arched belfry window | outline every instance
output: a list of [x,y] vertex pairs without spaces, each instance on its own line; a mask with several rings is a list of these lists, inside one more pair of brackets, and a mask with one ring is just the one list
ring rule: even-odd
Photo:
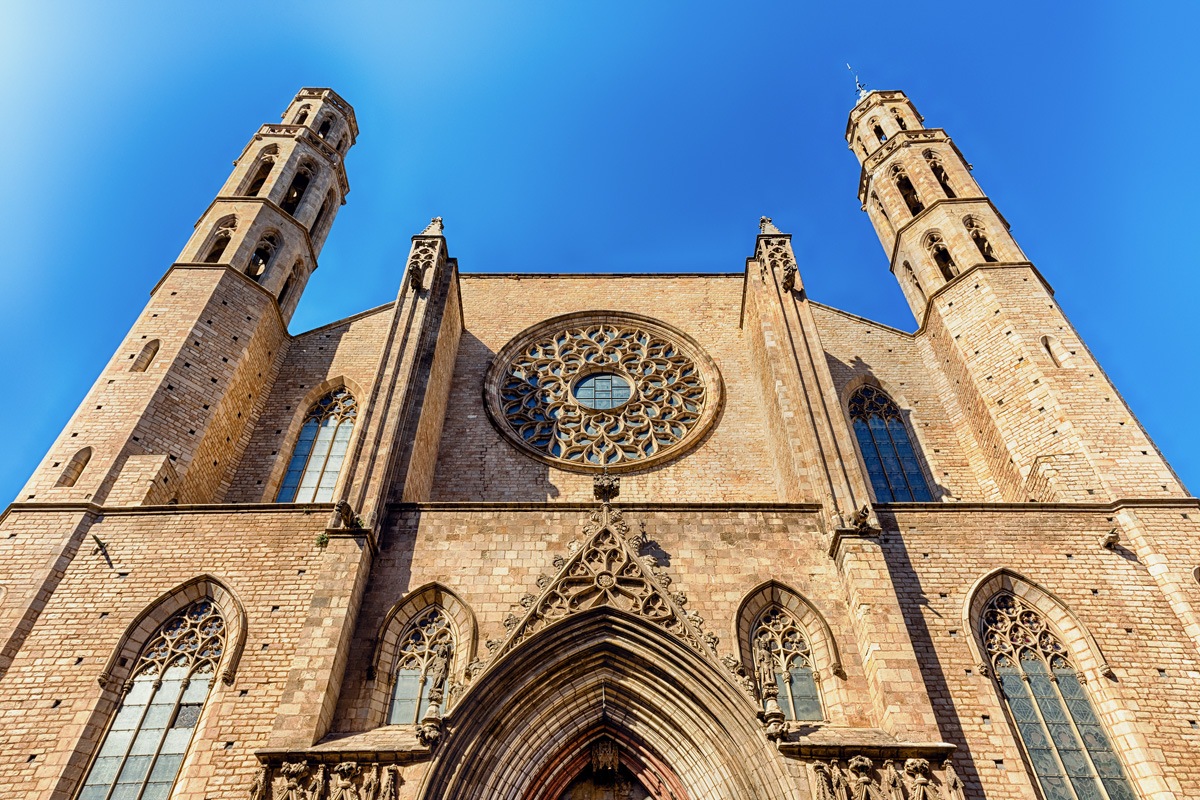
[[897,165],[892,168],[892,174],[895,184],[911,214],[915,216],[924,210],[924,206],[916,190],[904,169]]
[[1064,644],[1037,609],[1005,590],[990,600],[982,615],[980,634],[988,657],[1029,762],[1047,800],[1135,800],[1135,794]]
[[893,117],[902,131],[907,131],[907,124],[902,113],[899,109],[894,108],[890,110]]
[[269,233],[263,237],[251,255],[245,274],[260,282],[279,247],[279,240],[277,236]]
[[387,720],[388,724],[415,724],[421,721],[432,702],[442,703],[455,647],[453,632],[448,617],[441,607],[435,605],[427,608],[412,620],[401,635],[398,646],[398,656],[393,679],[390,703]]
[[956,265],[941,234],[936,232],[930,232],[925,240],[925,248],[937,266],[944,279],[948,282],[954,279],[958,274]]
[[74,454],[68,462],[56,483],[56,487],[72,487],[77,483],[92,456],[91,446],[83,448]]
[[310,105],[305,105],[300,108],[293,124],[298,125],[303,125],[307,121],[310,110]]
[[877,502],[928,502],[933,499],[898,406],[886,393],[874,386],[863,386],[854,392],[849,401],[849,412],[858,444]]
[[280,204],[281,209],[290,215],[295,215],[315,172],[309,164],[303,164],[298,169],[291,183]]
[[229,217],[219,221],[204,259],[204,263],[219,263],[224,256],[237,225],[236,217]]
[[277,497],[277,502],[331,502],[352,434],[357,412],[355,398],[344,388],[329,393],[314,404],[307,414]]
[[923,154],[931,170],[945,194],[949,198],[956,198],[957,196],[949,181],[948,174],[943,165],[938,154],[931,150],[926,150]]
[[215,604],[207,598],[194,602],[166,621],[145,646],[133,669],[128,687],[80,792],[77,800],[164,800],[168,797],[198,722],[225,645],[225,622]]
[[997,262],[992,245],[988,239],[985,227],[980,220],[971,216],[964,218],[964,224],[972,240],[975,244],[985,262],[992,263]]
[[779,606],[773,604],[763,612],[755,623],[751,636],[755,671],[760,697],[765,697],[772,686],[777,693],[778,703],[787,720],[822,720],[824,716],[812,661],[812,650],[807,636],[797,620]]

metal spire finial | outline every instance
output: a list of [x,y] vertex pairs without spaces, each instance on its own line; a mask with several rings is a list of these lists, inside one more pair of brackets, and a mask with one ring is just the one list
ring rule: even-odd
[[861,82],[858,76],[849,63],[846,63],[847,69],[850,71],[854,78],[858,98],[860,101],[868,95],[869,91],[866,85]]

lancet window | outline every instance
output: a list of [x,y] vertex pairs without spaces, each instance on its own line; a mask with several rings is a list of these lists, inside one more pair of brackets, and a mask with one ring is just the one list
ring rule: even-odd
[[1135,800],[1134,792],[1064,644],[1034,607],[1008,592],[1001,592],[989,602],[981,619],[981,634],[986,652],[1033,771],[1047,800]]
[[273,234],[266,234],[257,246],[251,256],[245,274],[257,281],[261,280],[279,247],[279,239]]
[[899,109],[892,108],[891,113],[901,131],[907,130],[907,124],[902,113]]
[[92,447],[84,447],[73,455],[65,467],[56,484],[57,487],[71,487],[75,485],[89,462],[92,455]]
[[779,706],[788,720],[822,720],[824,717],[812,660],[812,653],[808,638],[797,620],[777,605],[772,605],[757,620],[751,634],[755,674],[757,678],[760,697],[764,697],[764,711],[768,696],[776,693]]
[[965,217],[964,223],[973,242],[974,242],[985,262],[992,263],[997,261],[991,244],[987,237],[986,231],[982,222],[978,219],[974,217]]
[[243,194],[251,197],[258,196],[266,182],[275,165],[275,158],[273,154],[265,154],[259,163],[254,173]]
[[394,676],[387,724],[415,724],[420,722],[426,713],[431,702],[441,702],[454,653],[454,638],[448,617],[440,606],[430,606],[417,616],[402,633],[398,647],[399,653]]
[[160,341],[157,339],[152,339],[146,343],[131,365],[130,372],[145,372],[153,361],[160,348]]
[[204,260],[205,263],[220,263],[230,242],[237,223],[235,218],[231,217],[219,222]]
[[938,155],[933,150],[926,150],[923,154],[931,170],[945,194],[949,198],[955,198],[957,196],[949,181],[948,174]]
[[926,479],[898,406],[886,393],[874,386],[863,386],[854,392],[849,401],[849,412],[858,444],[877,502],[930,502],[932,498]]
[[892,174],[895,184],[911,214],[915,216],[924,210],[924,206],[911,181],[902,167],[898,165],[893,167]]
[[954,279],[957,274],[956,265],[942,236],[936,232],[931,232],[925,239],[926,249],[937,266],[944,279],[948,282]]
[[871,126],[873,132],[880,143],[883,143],[887,141],[887,137],[879,123],[878,120],[873,118],[869,123]]
[[281,209],[290,215],[295,215],[313,177],[313,170],[309,165],[305,164],[299,167],[280,205]]
[[914,289],[917,297],[922,303],[926,301],[926,297],[918,279],[911,265],[908,261],[903,261],[903,268],[907,277]]
[[331,501],[346,454],[357,415],[356,399],[344,388],[329,393],[314,404],[307,414],[277,497],[277,502],[327,502]]
[[143,650],[131,674],[130,683],[79,794],[78,800],[165,800],[170,793],[203,709],[225,642],[225,622],[212,600],[200,599],[165,621]]

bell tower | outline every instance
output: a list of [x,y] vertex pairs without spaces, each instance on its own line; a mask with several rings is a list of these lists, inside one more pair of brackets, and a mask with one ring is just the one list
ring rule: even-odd
[[125,505],[220,502],[288,342],[287,326],[349,187],[342,160],[358,134],[353,109],[332,90],[305,88],[291,101],[281,124],[263,124],[240,155],[226,184],[201,216],[177,260],[153,289],[147,306],[19,497],[17,502]]
[[1021,262],[1027,260],[1010,234],[1007,223],[973,179],[970,166],[944,130],[924,127],[924,120],[904,93],[897,91],[865,92],[851,113],[845,138],[861,164],[859,197],[890,259],[891,267],[918,321],[923,317],[929,296],[975,264]]
[[940,365],[973,433],[1001,499],[1008,501],[1091,502],[1132,497],[1186,497],[1185,490],[1059,308],[1050,286],[1017,245],[1004,218],[980,188],[964,156],[942,129],[929,128],[908,98],[900,91],[863,91],[849,118],[845,139],[861,165],[859,197],[890,259],[890,267],[921,327],[916,336],[929,346],[931,362]]

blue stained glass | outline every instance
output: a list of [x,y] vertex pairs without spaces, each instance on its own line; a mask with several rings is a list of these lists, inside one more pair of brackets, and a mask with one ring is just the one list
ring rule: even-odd
[[282,483],[276,498],[276,502],[327,502],[333,499],[334,492],[352,433],[356,415],[356,400],[344,389],[339,389],[320,399],[309,411],[298,437]]
[[588,374],[575,385],[574,392],[577,401],[586,407],[597,410],[607,410],[615,408],[627,402],[632,394],[631,386],[626,379],[613,373],[601,373]]
[[863,386],[850,397],[849,410],[857,441],[877,502],[912,501],[925,502],[933,499],[918,457],[898,407],[887,395],[876,387]]

